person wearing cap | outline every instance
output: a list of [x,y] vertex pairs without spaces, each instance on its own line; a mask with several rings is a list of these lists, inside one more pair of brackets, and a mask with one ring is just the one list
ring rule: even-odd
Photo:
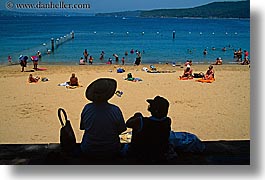
[[171,118],[167,117],[169,105],[169,102],[164,98],[160,96],[157,96],[153,99],[148,99],[147,102],[149,103],[148,110],[152,115],[149,117],[145,117],[140,113],[135,113],[133,117],[129,118],[126,123],[127,128],[132,128],[132,139],[128,149],[128,154],[140,160],[147,161],[151,162],[163,159],[165,154],[168,150],[169,139],[171,128]]
[[84,130],[84,132],[81,144],[81,149],[82,153],[91,157],[114,157],[120,153],[121,147],[119,135],[126,130],[126,126],[122,112],[118,106],[109,103],[108,100],[111,99],[115,92],[117,87],[117,84],[116,80],[108,78],[101,78],[92,82],[87,88],[85,94],[86,98],[91,102],[85,105],[81,113],[80,130]]
[[192,78],[193,77],[192,72],[193,74],[193,71],[189,63],[184,71],[182,76],[181,77],[181,78],[185,77]]
[[210,65],[204,76],[204,79],[209,80],[215,79],[214,78],[214,70],[212,65]]

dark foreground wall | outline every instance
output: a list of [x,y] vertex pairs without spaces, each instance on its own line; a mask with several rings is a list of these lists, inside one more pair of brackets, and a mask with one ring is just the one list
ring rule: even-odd
[[[152,164],[154,163],[142,162],[138,162],[132,159],[125,158],[113,159],[109,160],[103,159],[86,159],[74,156],[64,152],[61,149],[60,144],[0,144],[0,164],[11,165],[68,165],[105,164],[110,164],[117,165],[122,164],[126,165],[133,164],[135,165],[140,164]],[[205,146],[205,150],[201,153],[192,153],[184,152],[176,150],[178,157],[170,161],[166,161],[155,163],[158,164],[181,165],[250,165],[250,140],[240,140],[238,141],[204,141]]]

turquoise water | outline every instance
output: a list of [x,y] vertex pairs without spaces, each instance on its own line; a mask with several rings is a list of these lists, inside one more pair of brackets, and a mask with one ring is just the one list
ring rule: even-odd
[[[1,34],[0,43],[0,64],[7,63],[7,57],[11,54],[12,60],[16,62],[20,54],[30,56],[35,55],[39,49],[43,54],[42,63],[78,63],[80,58],[83,54],[84,49],[87,49],[90,55],[94,56],[94,63],[105,63],[110,56],[114,60],[113,53],[118,54],[121,60],[127,50],[129,54],[124,61],[128,64],[133,63],[137,54],[130,54],[131,49],[142,51],[142,62],[147,63],[184,62],[188,59],[198,63],[204,63],[213,62],[218,57],[222,57],[224,63],[234,63],[233,55],[234,49],[250,50],[250,19],[188,19],[166,18],[126,18],[104,17],[0,17],[0,30]],[[47,55],[46,53],[47,49],[51,49],[51,38],[56,39],[67,35],[74,30],[75,38],[67,41],[55,49],[54,53]],[[105,51],[105,58],[103,61],[99,60],[101,51]],[[203,54],[204,49],[207,49],[208,53],[205,57]],[[227,51],[222,51],[222,47],[226,47]],[[175,39],[173,39],[173,31],[175,31]],[[213,46],[217,50],[212,50]]]

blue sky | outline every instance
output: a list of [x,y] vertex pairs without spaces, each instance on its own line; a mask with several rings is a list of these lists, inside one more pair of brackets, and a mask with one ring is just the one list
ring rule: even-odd
[[[12,2],[14,4],[23,3],[36,4],[40,2],[42,3],[42,4],[51,2],[54,3],[59,3],[60,1],[64,1],[64,3],[75,4],[79,3],[83,3],[90,4],[91,8],[89,10],[90,13],[107,12],[125,11],[130,10],[146,10],[164,8],[182,8],[193,7],[206,4],[211,2],[222,1],[234,1],[232,0],[1,0],[0,3],[0,9],[9,10],[5,7],[8,2]],[[19,9],[13,8],[11,9],[16,11]]]

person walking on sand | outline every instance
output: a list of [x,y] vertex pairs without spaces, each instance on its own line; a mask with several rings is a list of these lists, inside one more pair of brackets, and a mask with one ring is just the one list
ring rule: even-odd
[[117,86],[116,80],[108,78],[99,78],[91,83],[87,88],[85,94],[86,98],[91,102],[85,105],[81,113],[80,130],[84,130],[84,132],[81,143],[81,152],[86,156],[94,158],[100,157],[101,158],[108,158],[112,159],[118,156],[120,152],[121,148],[120,140],[119,136],[122,132],[126,131],[126,127],[124,119],[122,112],[118,106],[109,103],[108,100],[112,98],[116,90]]
[[160,96],[157,96],[153,99],[149,99],[145,100],[149,103],[148,107],[148,111],[151,113],[151,117],[145,117],[139,112],[135,113],[133,117],[129,118],[126,123],[127,128],[132,128],[132,136],[131,143],[128,148],[128,155],[136,158],[137,160],[151,162],[164,159],[165,157],[165,153],[168,152],[169,146],[169,139],[171,128],[171,119],[167,116],[168,112],[169,104],[168,100]]

